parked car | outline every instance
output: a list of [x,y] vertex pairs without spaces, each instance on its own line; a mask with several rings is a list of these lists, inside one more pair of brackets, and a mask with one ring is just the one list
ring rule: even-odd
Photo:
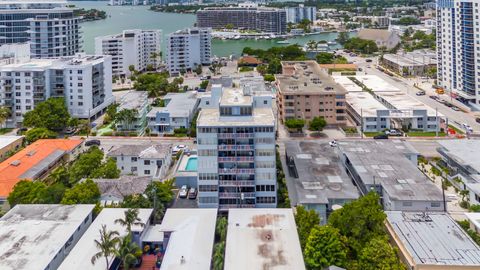
[[430,96],[428,97],[434,100],[437,100],[437,102],[439,98],[436,96]]
[[403,135],[402,132],[394,129],[390,130],[385,131],[385,134],[389,136],[401,136]]
[[180,190],[179,193],[179,198],[187,198],[188,194],[188,189],[186,185],[183,185]]
[[329,145],[332,147],[336,147],[337,145],[337,141],[335,140],[331,141],[330,140]]
[[426,92],[422,90],[423,91],[419,91],[415,94],[418,96],[423,96],[427,93]]
[[454,106],[452,106],[451,109],[455,111],[460,111],[460,109],[458,107]]
[[469,132],[473,132],[473,130],[471,126],[466,123],[463,123],[462,125],[465,130]]
[[381,134],[374,136],[373,139],[388,139],[388,135],[384,134]]
[[474,120],[478,123],[480,123],[480,117],[478,117]]
[[174,146],[172,150],[172,154],[174,154],[174,155],[178,153],[179,151],[184,150],[186,149],[186,145],[181,144],[179,145]]
[[90,140],[86,142],[85,141],[85,146],[100,146],[101,144],[100,140],[93,139],[95,140]]
[[64,132],[66,134],[70,135],[75,133],[76,132],[76,128],[74,127],[67,127]]
[[370,63],[374,60],[371,59],[366,59],[365,62]]
[[197,195],[197,192],[195,188],[190,188],[188,195],[188,199],[196,199]]

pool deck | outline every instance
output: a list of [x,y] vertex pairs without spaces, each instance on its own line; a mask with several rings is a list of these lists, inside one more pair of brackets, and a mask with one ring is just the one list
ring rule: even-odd
[[[192,154],[189,156],[183,154],[180,160],[176,169],[175,176],[195,176],[197,175],[197,171],[192,171],[186,170],[187,164],[189,159],[192,158],[198,158],[197,154]],[[195,151],[194,151],[195,153],[197,152]]]

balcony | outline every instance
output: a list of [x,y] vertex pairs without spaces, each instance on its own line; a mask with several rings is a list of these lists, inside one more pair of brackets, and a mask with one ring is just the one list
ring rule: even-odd
[[242,192],[244,193],[236,192],[219,192],[219,198],[241,198],[241,194],[243,194],[243,199],[251,198],[255,198],[255,192]]
[[233,186],[238,187],[251,186],[255,186],[255,181],[253,180],[236,180],[238,181],[232,180],[219,180],[219,185],[222,186]]
[[218,150],[254,150],[254,146],[252,145],[219,145],[218,148]]
[[255,205],[253,204],[220,204],[219,207],[220,210],[227,210],[233,208],[255,208]]
[[219,157],[218,160],[218,162],[254,162],[255,158],[253,157]]
[[230,169],[224,168],[219,168],[218,172],[221,174],[255,174],[255,169],[240,169],[234,168]]

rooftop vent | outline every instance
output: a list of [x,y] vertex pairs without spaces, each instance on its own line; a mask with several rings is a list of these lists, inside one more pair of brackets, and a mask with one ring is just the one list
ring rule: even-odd
[[36,150],[31,150],[33,151],[29,151],[27,154],[27,156],[33,156],[36,152]]
[[16,160],[12,162],[11,161],[10,165],[15,166],[19,166],[21,164],[20,160]]

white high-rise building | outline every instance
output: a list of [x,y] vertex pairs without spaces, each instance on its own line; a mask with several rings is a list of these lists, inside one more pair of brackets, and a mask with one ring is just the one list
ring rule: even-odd
[[32,58],[42,58],[51,57],[70,56],[82,51],[82,37],[79,22],[80,18],[75,16],[72,8],[67,7],[67,2],[63,0],[16,0],[14,1],[0,1],[0,45],[6,44],[30,42],[31,54]]
[[161,59],[160,55],[162,30],[143,30],[135,29],[133,30],[125,30],[120,34],[104,36],[95,38],[95,54],[100,55],[112,55],[112,74],[115,76],[125,76],[130,74],[129,66],[133,65],[137,71],[145,71],[150,65],[152,69],[156,69],[160,63]]
[[285,9],[286,13],[286,17],[287,23],[298,23],[305,19],[306,19],[312,22],[316,20],[316,7],[306,6],[302,5],[304,4],[299,4],[299,6],[297,7],[286,7]]
[[12,127],[19,126],[23,120],[24,113],[30,111],[39,103],[51,97],[63,97],[71,116],[77,118],[97,118],[114,100],[112,89],[111,56],[89,56],[82,54],[75,55],[77,56],[49,59],[32,59],[31,61],[0,66],[0,106],[6,106],[11,109],[12,115],[6,122],[7,126]]
[[226,88],[219,84],[213,84],[211,95],[202,97],[200,106],[202,107],[197,120],[198,176],[198,201],[199,207],[227,210],[231,208],[276,207],[277,201],[276,193],[277,189],[276,180],[275,133],[276,123],[272,107],[272,93],[265,91],[264,82],[251,78],[240,83],[240,89]]
[[168,36],[168,57],[167,64],[169,72],[172,76],[176,76],[183,70],[193,69],[199,65],[207,65],[211,64],[211,28],[188,28],[183,30],[179,30],[173,33]]
[[480,110],[480,67],[478,55],[480,51],[480,45],[478,42],[480,33],[479,26],[480,20],[478,16],[480,15],[479,9],[480,2],[477,0],[439,0],[437,3],[437,47],[438,58],[437,75],[437,84],[444,89],[454,97],[468,105]]

